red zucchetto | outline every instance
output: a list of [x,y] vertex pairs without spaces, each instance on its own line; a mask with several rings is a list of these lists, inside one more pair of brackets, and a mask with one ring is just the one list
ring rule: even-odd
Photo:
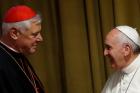
[[9,23],[23,21],[30,19],[35,16],[36,16],[36,12],[32,9],[29,7],[25,5],[19,5],[15,6],[9,9],[5,14],[4,19],[3,17],[3,22]]

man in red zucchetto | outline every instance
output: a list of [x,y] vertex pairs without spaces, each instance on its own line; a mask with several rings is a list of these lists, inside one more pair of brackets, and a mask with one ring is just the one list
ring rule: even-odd
[[4,16],[2,22],[2,34],[0,38],[0,93],[44,93],[43,86],[41,82],[33,69],[33,68],[26,57],[26,55],[32,54],[35,52],[38,45],[43,39],[40,32],[41,32],[41,19],[40,15],[36,13],[33,9],[25,5],[16,5],[7,10],[7,11]]

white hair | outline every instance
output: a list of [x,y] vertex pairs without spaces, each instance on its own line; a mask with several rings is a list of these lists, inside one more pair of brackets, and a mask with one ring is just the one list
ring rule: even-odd
[[2,25],[2,35],[7,34],[10,30],[10,29],[14,28],[20,30],[21,31],[25,31],[31,27],[31,23],[34,22],[41,23],[41,18],[39,14],[36,15],[36,16],[28,20],[18,22],[10,23],[3,22]]

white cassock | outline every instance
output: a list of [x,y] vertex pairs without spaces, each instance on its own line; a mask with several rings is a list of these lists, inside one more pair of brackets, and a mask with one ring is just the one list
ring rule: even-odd
[[140,93],[140,53],[137,58],[128,66],[121,71],[118,71],[113,74],[107,81],[104,88],[103,89],[101,93]]

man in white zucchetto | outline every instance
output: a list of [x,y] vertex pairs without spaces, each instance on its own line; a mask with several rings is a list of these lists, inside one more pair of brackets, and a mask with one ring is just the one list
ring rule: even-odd
[[108,79],[101,93],[140,93],[140,54],[140,37],[137,31],[133,28],[129,26],[117,26],[108,33],[105,39],[105,46],[104,55],[108,57],[112,68],[116,70]]

